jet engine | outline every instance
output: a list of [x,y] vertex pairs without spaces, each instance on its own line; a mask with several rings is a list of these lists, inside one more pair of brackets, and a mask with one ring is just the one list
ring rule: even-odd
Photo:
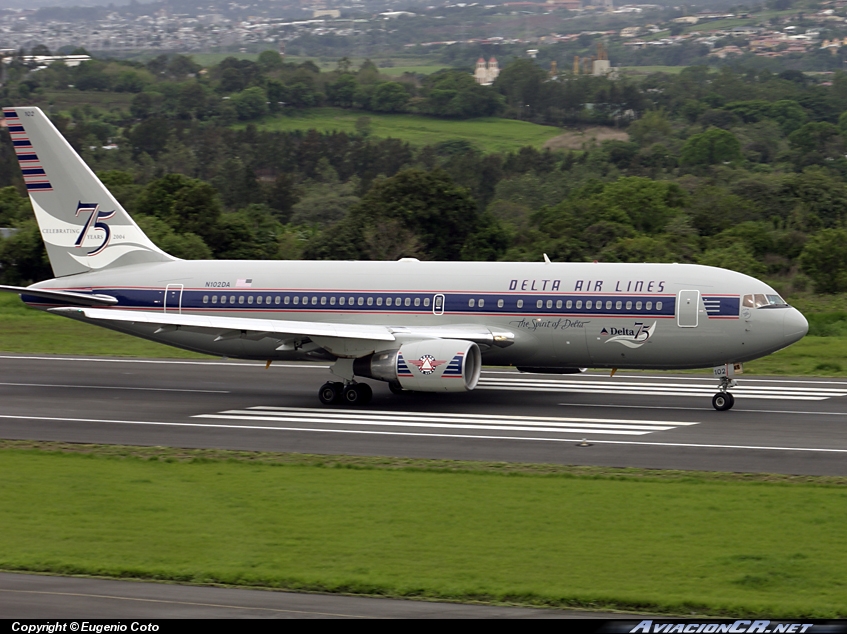
[[481,371],[481,353],[477,344],[466,340],[432,339],[403,344],[399,349],[378,352],[354,360],[353,369],[355,375],[389,382],[408,390],[430,392],[450,392],[469,391],[476,387]]

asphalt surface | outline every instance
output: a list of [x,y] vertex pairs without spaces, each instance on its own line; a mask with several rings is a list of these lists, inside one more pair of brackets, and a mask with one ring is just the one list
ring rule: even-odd
[[740,376],[733,410],[719,413],[710,406],[717,382],[712,376],[623,374],[528,375],[506,370],[484,372],[478,389],[469,393],[392,395],[383,383],[373,381],[374,399],[366,408],[321,407],[316,389],[330,377],[328,366],[275,364],[267,371],[262,364],[227,361],[181,361],[77,358],[1,355],[0,366],[0,437],[94,443],[481,460],[820,475],[847,475],[847,380],[788,378],[768,379]]
[[[0,438],[181,447],[395,456],[822,475],[847,475],[847,381],[827,379],[740,377],[734,410],[719,413],[710,406],[717,382],[711,376],[623,374],[527,375],[505,370],[485,371],[478,389],[471,393],[392,395],[384,384],[373,382],[375,398],[366,408],[325,408],[318,403],[317,388],[331,377],[327,366],[276,364],[266,370],[262,364],[227,361],[175,361],[0,355]],[[0,573],[0,618],[311,618],[427,618],[518,618],[627,617],[621,615],[379,599]]]
[[619,614],[460,604],[345,596],[282,592],[108,580],[0,573],[0,619],[119,619],[126,624],[131,619],[212,618],[286,619],[327,618],[507,618],[511,619],[554,618],[624,618],[628,615]]

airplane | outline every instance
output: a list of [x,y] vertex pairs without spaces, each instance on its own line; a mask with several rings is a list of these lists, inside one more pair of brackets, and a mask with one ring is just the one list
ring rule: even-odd
[[806,319],[771,287],[752,277],[725,269],[690,264],[551,262],[545,254],[543,262],[441,262],[402,258],[398,261],[188,261],[177,259],[156,247],[38,107],[11,107],[3,112],[55,278],[24,287],[3,286],[0,290],[17,293],[31,307],[183,349],[225,357],[267,361],[331,361],[334,378],[319,387],[319,400],[324,404],[364,405],[372,398],[372,388],[357,377],[386,381],[391,391],[463,392],[475,389],[483,365],[512,366],[523,372],[575,374],[588,368],[670,370],[714,367],[719,383],[711,404],[720,412],[733,408],[736,364],[766,356],[801,339],[809,331]]

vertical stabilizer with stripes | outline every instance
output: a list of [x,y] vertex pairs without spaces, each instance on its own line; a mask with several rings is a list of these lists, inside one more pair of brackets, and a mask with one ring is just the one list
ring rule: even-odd
[[174,259],[153,244],[39,108],[31,107],[3,108],[4,115],[54,274],[58,277],[132,264],[169,261]]

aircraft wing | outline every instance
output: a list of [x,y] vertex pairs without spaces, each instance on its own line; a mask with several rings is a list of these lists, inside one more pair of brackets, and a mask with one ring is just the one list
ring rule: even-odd
[[98,294],[94,295],[74,292],[4,285],[0,285],[0,292],[13,292],[22,295],[27,295],[49,300],[55,300],[64,303],[72,303],[84,306],[111,305],[117,304],[118,300],[110,295]]
[[[380,349],[399,347],[403,343],[428,339],[458,339],[470,341],[486,346],[506,347],[514,342],[514,333],[475,324],[413,327],[320,322],[181,314],[86,307],[63,307],[50,309],[51,312],[89,320],[145,324],[158,327],[153,334],[183,330],[213,335],[217,341],[238,338],[258,340],[267,337],[293,340],[307,338],[336,355],[352,357],[363,356]],[[396,342],[393,346],[386,342]]]

